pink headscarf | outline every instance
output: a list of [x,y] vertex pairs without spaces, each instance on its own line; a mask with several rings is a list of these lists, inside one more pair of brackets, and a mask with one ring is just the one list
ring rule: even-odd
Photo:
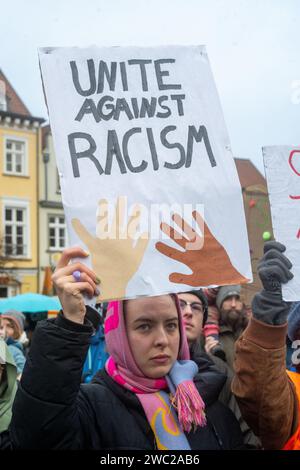
[[[135,362],[128,340],[123,309],[123,302],[119,301],[114,301],[109,303],[105,324],[105,334],[107,350],[110,356],[105,365],[106,370],[110,377],[120,385],[136,394],[143,406],[146,414],[149,420],[149,413],[148,412],[153,404],[153,400],[157,400],[156,393],[170,387],[170,376],[154,379],[145,376]],[[174,382],[171,392],[176,392],[172,404],[176,403],[176,407],[180,422],[184,430],[190,430],[192,424],[203,426],[206,424],[204,412],[204,404],[192,380],[193,375],[197,369],[196,364],[189,360],[190,356],[187,339],[177,295],[172,293],[174,299],[178,315],[180,336],[180,342],[177,365],[183,370],[185,377],[182,383],[177,381]],[[187,377],[191,365],[195,367],[191,377]]]
[[[105,324],[105,329],[106,347],[110,357],[106,365],[106,369],[109,375],[113,377],[115,381],[124,386],[135,393],[152,393],[156,391],[167,387],[165,378],[157,379],[147,378],[138,367],[135,361],[128,342],[123,309],[123,302],[119,301],[114,301],[109,303]],[[190,359],[189,348],[177,295],[173,295],[175,302],[179,320],[180,340],[180,345],[178,357],[179,360],[186,360]]]

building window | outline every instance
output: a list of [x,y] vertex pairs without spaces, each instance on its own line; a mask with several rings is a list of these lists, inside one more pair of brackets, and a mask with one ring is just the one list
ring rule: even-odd
[[5,144],[5,173],[13,174],[18,175],[25,175],[27,171],[26,170],[26,142],[19,140],[6,139]]
[[0,284],[0,298],[4,298],[8,297],[8,287],[6,286],[1,286]]
[[7,285],[1,285],[0,283],[0,298],[5,298],[17,295],[19,291],[18,287],[15,285],[11,286]]
[[27,219],[26,208],[20,207],[5,207],[4,212],[4,238],[5,254],[8,256],[19,256],[23,257],[28,255],[27,244]]
[[59,251],[63,250],[66,246],[66,229],[65,220],[64,216],[60,216],[51,215],[49,218],[49,249],[53,251]]

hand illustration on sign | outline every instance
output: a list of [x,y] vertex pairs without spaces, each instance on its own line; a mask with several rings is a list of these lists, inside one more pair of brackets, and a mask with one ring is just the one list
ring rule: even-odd
[[[171,217],[175,223],[184,228],[184,236],[181,236],[176,230],[165,223],[161,223],[161,230],[165,233],[181,247],[184,251],[171,247],[161,242],[156,243],[156,249],[161,253],[166,256],[182,263],[192,270],[191,274],[174,273],[170,274],[169,278],[170,282],[189,285],[194,287],[211,285],[213,284],[220,285],[246,283],[248,279],[241,275],[233,266],[225,249],[217,240],[211,232],[202,217],[196,210],[192,212],[193,217],[199,227],[203,226],[203,236],[201,236],[181,218],[179,214],[175,214]],[[191,250],[190,244],[195,245]],[[198,247],[198,249],[193,248]]]
[[99,201],[97,221],[96,236],[91,235],[79,219],[72,219],[72,225],[77,234],[86,246],[91,254],[92,266],[95,272],[101,281],[99,301],[108,300],[121,299],[125,297],[127,284],[139,268],[149,240],[148,233],[141,234],[138,239],[135,239],[139,225],[141,213],[139,204],[135,206],[132,214],[129,218],[127,224],[124,224],[125,220],[124,198],[119,196],[111,227],[108,229],[108,202],[104,199]]

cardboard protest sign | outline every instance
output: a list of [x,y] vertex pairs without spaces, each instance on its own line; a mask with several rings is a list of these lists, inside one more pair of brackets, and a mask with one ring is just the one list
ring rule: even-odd
[[268,146],[263,148],[263,154],[270,202],[273,228],[275,239],[286,246],[286,251],[284,254],[289,258],[293,265],[292,271],[294,278],[282,287],[283,299],[289,301],[300,301],[300,263],[299,259],[300,247],[300,148],[289,146]]
[[40,63],[61,183],[62,196],[71,243],[82,246],[91,253],[90,264],[101,280],[101,300],[152,295],[189,290],[197,287],[248,282],[252,277],[247,234],[240,186],[218,97],[205,48],[172,46],[151,48],[123,47],[97,48],[44,48],[39,51]]

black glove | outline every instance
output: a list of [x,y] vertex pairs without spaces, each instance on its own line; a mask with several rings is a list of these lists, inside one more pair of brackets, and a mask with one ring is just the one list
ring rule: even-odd
[[292,264],[283,253],[286,249],[284,245],[275,241],[271,241],[264,244],[264,255],[258,265],[258,273],[263,285],[263,290],[255,295],[252,302],[252,306],[253,316],[257,319],[265,323],[276,325],[284,324],[286,322],[290,306],[290,303],[283,301],[281,287],[283,283],[286,283],[294,277],[291,272]]

